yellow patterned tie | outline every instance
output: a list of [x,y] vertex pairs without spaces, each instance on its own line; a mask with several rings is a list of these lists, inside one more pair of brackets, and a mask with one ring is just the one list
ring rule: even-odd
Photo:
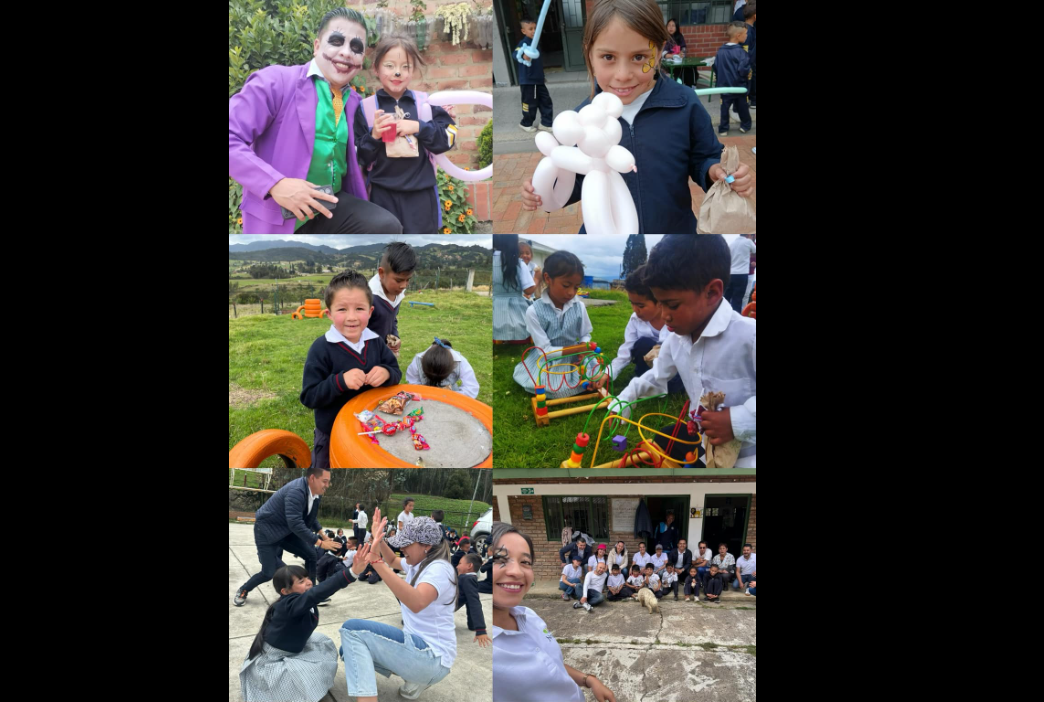
[[339,126],[339,121],[342,115],[344,108],[343,96],[342,91],[331,85],[331,89],[333,93],[333,105],[335,116],[335,126]]

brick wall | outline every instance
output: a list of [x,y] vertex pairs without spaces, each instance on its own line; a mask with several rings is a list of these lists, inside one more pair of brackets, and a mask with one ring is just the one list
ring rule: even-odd
[[756,494],[752,497],[750,517],[748,524],[748,530],[747,541],[752,545],[755,552],[757,551],[756,534]]
[[[492,93],[492,49],[482,50],[470,41],[462,41],[456,47],[449,41],[432,42],[422,54],[427,65],[410,87],[430,93],[444,90],[474,90]],[[483,106],[459,105],[455,107],[458,127],[458,145],[448,155],[449,159],[462,167],[477,169],[479,164],[478,149],[478,137],[484,127],[492,118],[492,110]],[[391,0],[388,10],[401,17],[407,17],[413,12],[409,0]],[[441,5],[458,4],[461,0],[429,0],[424,14],[429,23],[435,21],[435,11]],[[483,210],[481,193],[473,191],[474,199],[468,198],[476,207],[476,216]],[[375,2],[365,2],[362,8],[365,15],[372,16],[378,8]],[[372,70],[367,72],[367,85],[379,85]],[[373,58],[372,50],[368,50],[367,57]],[[490,220],[488,215],[479,220]],[[489,203],[484,206],[488,214]],[[359,8],[354,2],[348,5]]]
[[725,31],[726,25],[700,25],[696,26],[682,26],[682,33],[686,41],[686,55],[692,57],[704,57],[715,56],[719,48],[726,42]]
[[501,521],[500,517],[499,508],[499,499],[495,497],[493,499],[493,512],[492,519],[494,522]]

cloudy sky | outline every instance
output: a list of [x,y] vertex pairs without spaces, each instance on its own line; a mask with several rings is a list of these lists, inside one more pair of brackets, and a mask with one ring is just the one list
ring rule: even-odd
[[[579,257],[584,264],[586,275],[611,280],[619,277],[623,255],[629,235],[592,237],[585,235],[520,235],[520,239],[529,239],[559,250],[569,251]],[[646,249],[651,250],[663,237],[662,235],[645,235]],[[738,235],[726,235],[727,242],[736,239]]]
[[266,239],[277,239],[291,241],[300,241],[318,246],[324,245],[339,249],[400,240],[406,241],[416,248],[434,243],[441,244],[455,244],[463,246],[477,245],[492,250],[492,235],[416,235],[401,236],[387,235],[301,235],[293,234],[283,236],[257,235],[229,235],[228,240],[229,245],[244,244]]

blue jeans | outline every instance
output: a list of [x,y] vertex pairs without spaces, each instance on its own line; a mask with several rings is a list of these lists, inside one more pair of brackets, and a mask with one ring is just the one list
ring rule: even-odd
[[604,597],[602,593],[598,591],[592,590],[588,590],[586,594],[588,602],[586,603],[593,607],[598,605],[604,601]]
[[738,590],[744,590],[749,583],[755,580],[755,576],[752,574],[748,575],[739,575],[737,579],[733,583],[733,587]]
[[752,587],[748,589],[750,589],[750,593],[752,596],[756,596],[756,587]]
[[564,592],[568,596],[580,598],[578,591],[581,582],[577,580],[575,581],[567,581],[571,584],[566,586],[566,583],[559,582],[559,589]]
[[404,632],[396,627],[368,620],[353,619],[345,622],[340,630],[341,640],[341,654],[344,661],[348,695],[352,697],[377,697],[376,672],[388,677],[394,673],[406,681],[424,686],[430,686],[442,680],[451,671],[441,665],[441,658],[421,639],[413,635],[406,636]]

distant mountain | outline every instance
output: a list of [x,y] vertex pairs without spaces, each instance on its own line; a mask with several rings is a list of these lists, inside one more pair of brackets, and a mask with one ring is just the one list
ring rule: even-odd
[[324,245],[317,246],[303,242],[280,240],[264,240],[248,243],[250,244],[235,244],[229,246],[229,253],[245,253],[261,251],[278,248],[293,248],[308,249],[317,252],[332,254],[338,253],[337,249]]
[[[307,247],[299,242],[283,242],[292,246],[254,251],[235,250],[229,246],[229,260],[271,263],[282,263],[311,261],[327,266],[347,267],[365,271],[376,269],[386,244],[376,244],[353,247],[337,250],[330,247]],[[477,245],[469,246],[433,244],[414,248],[419,258],[419,269],[434,270],[438,268],[449,269],[472,269],[486,270],[492,267],[492,251]]]

